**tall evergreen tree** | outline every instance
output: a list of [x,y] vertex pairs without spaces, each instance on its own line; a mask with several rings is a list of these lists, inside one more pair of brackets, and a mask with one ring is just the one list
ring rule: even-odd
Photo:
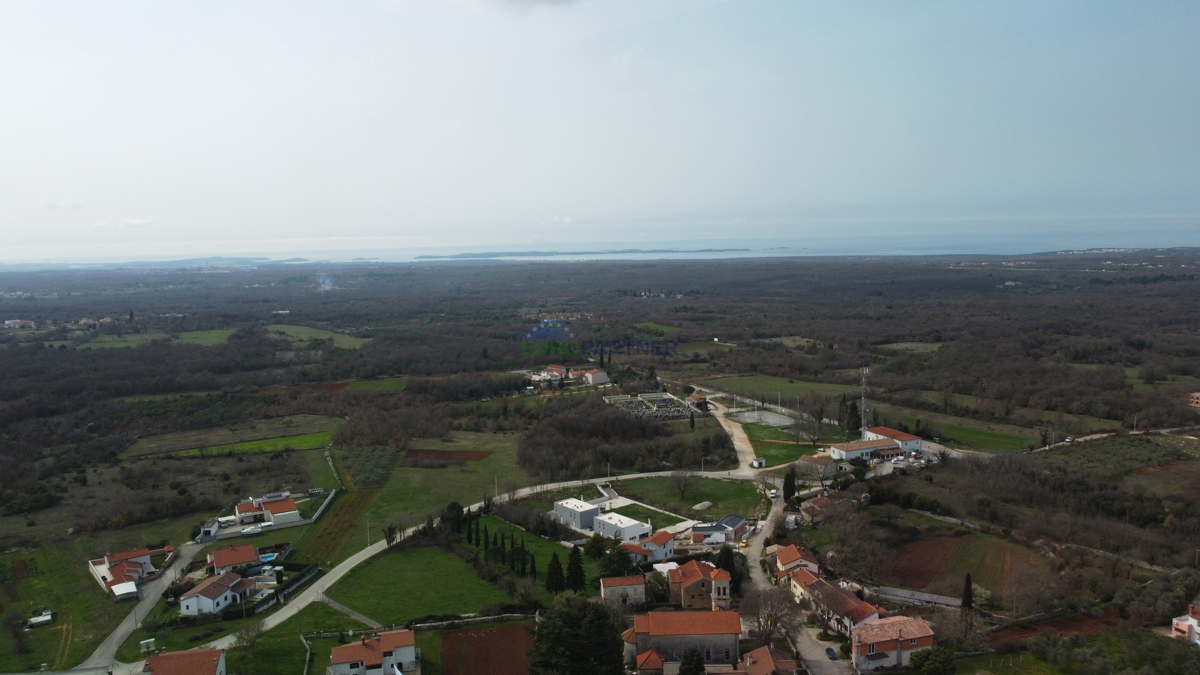
[[535,555],[531,553],[529,557],[529,575],[535,584],[537,580],[537,573],[536,560]]
[[529,652],[529,675],[623,675],[623,644],[620,636],[623,626],[616,621],[606,606],[579,595],[567,594],[555,599],[551,607],[544,612],[537,626],[532,646]]
[[971,574],[967,573],[965,577],[961,601],[960,610],[961,619],[963,624],[964,634],[969,633],[972,627],[974,606],[973,599],[973,584]]
[[790,502],[796,493],[796,473],[794,465],[790,465],[785,474],[783,484],[783,496],[785,504]]
[[694,647],[690,647],[685,649],[682,655],[678,672],[679,675],[705,675],[706,671],[704,659],[703,655],[699,649]]
[[483,530],[482,544],[485,554],[485,559],[489,548],[490,542],[488,528],[484,525]]
[[557,552],[553,552],[547,568],[545,586],[547,591],[553,594],[561,592],[565,589],[565,582],[562,565]]
[[570,551],[566,573],[565,585],[568,590],[579,592],[584,591],[586,584],[586,579],[583,567],[581,550],[577,545]]
[[600,578],[617,577],[627,575],[633,564],[632,558],[629,553],[619,546],[617,546],[604,555],[599,561],[598,566]]

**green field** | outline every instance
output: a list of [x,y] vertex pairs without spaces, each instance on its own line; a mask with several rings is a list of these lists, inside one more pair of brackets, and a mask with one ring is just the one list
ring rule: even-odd
[[92,340],[77,347],[79,349],[113,348],[131,347],[157,340],[166,340],[170,338],[167,334],[155,331],[155,332],[114,335],[101,335]]
[[950,446],[992,452],[1010,452],[1020,450],[1026,442],[1035,440],[1036,431],[1012,425],[986,422],[932,412],[915,410],[884,403],[869,402],[873,409],[886,416],[892,424],[903,423],[912,428],[918,418],[925,425],[933,426],[934,435],[940,438],[940,442]]
[[944,343],[912,342],[899,342],[901,343],[879,344],[874,347],[883,350],[889,350],[914,353],[930,353],[938,351]]
[[[613,486],[619,494],[670,512],[697,519],[716,519],[728,514],[734,514],[750,517],[755,515],[756,509],[766,501],[751,482],[697,477],[694,487],[681,499],[678,491],[670,486],[666,477],[652,477],[613,482]],[[694,512],[691,507],[704,501],[711,501],[714,505],[702,512]]]
[[[265,634],[254,650],[250,660],[253,665],[252,672],[258,675],[295,675],[303,672],[305,651],[297,635],[319,632],[358,631],[369,628],[320,602],[312,602],[298,613]],[[314,659],[310,672],[318,674],[323,673],[329,664],[332,649],[339,644],[336,638],[315,639],[311,643]]]
[[663,334],[678,331],[681,329],[675,327],[651,322],[638,322],[640,323],[631,324],[636,328],[647,332],[651,332],[657,334]]
[[[194,648],[206,643],[236,632],[247,625],[261,620],[265,614],[256,616],[251,612],[244,618],[192,627],[179,627],[154,631],[145,630],[147,623],[166,619],[179,613],[178,608],[167,608],[165,599],[161,599],[142,621],[143,627],[135,630],[119,648],[116,655],[118,660],[126,663],[135,662],[143,658],[139,650],[139,645],[142,640],[156,638],[155,648],[161,651],[176,651]],[[195,635],[200,636],[195,641],[191,638]]]
[[188,331],[180,333],[178,338],[172,342],[187,344],[194,344],[204,346],[210,346],[226,343],[231,335],[236,331],[232,329],[214,329],[216,330],[198,331]]
[[656,531],[669,526],[675,525],[684,521],[681,518],[658,511],[636,504],[630,504],[611,511],[643,522],[650,523]]
[[332,441],[333,431],[327,431],[314,433],[280,437],[200,448],[171,453],[178,456],[198,456],[231,453],[273,452],[291,450],[305,450],[323,448],[329,445]]
[[[794,438],[781,429],[752,423],[742,423],[742,427],[753,445],[756,455],[765,459],[768,467],[778,466],[796,461],[800,456],[816,454],[821,446],[807,443],[796,443]],[[836,442],[842,440],[838,438],[830,440]]]
[[706,387],[750,397],[762,394],[769,395],[774,399],[774,394],[779,393],[787,404],[789,398],[793,404],[796,396],[803,396],[810,393],[816,393],[823,396],[833,396],[845,393],[857,393],[858,387],[854,385],[832,384],[798,380],[790,381],[783,378],[768,376],[733,376],[697,380],[694,385]]
[[365,391],[394,390],[403,389],[407,383],[407,378],[387,378],[389,379],[357,381],[350,384],[347,391]]
[[1067,671],[1047,663],[1028,653],[1016,654],[988,654],[963,658],[956,660],[956,675],[1067,675]]
[[326,330],[307,327],[275,324],[266,327],[269,333],[276,336],[289,338],[295,342],[301,342],[306,343],[314,339],[323,340],[332,339],[334,346],[349,349],[357,349],[370,342],[370,338],[357,338]]
[[[517,436],[513,434],[498,434],[453,431],[450,442],[440,439],[419,439],[410,443],[408,449],[461,450],[485,450],[493,453],[482,460],[443,468],[424,468],[396,466],[383,486],[378,489],[364,516],[369,517],[372,523],[391,524],[407,527],[424,520],[427,515],[439,512],[448,502],[457,501],[464,506],[482,501],[485,495],[493,495],[497,488],[501,493],[529,485],[529,476],[516,464]],[[356,540],[353,545],[346,544],[334,558],[343,559],[362,546]]]
[[944,441],[956,441],[969,447],[983,450],[1004,452],[1019,451],[1024,445],[1028,439],[1023,437],[971,428],[959,425],[944,425],[942,428],[945,435]]
[[156,435],[140,438],[122,454],[127,457],[170,453],[186,450],[243,444],[247,442],[331,432],[345,422],[341,418],[302,414],[254,421],[226,427],[215,427]]
[[[480,533],[486,526],[490,537],[498,533],[508,536],[516,536],[518,541],[524,540],[526,549],[534,555],[538,573],[537,586],[543,602],[549,604],[552,598],[544,589],[545,572],[552,555],[556,553],[565,569],[570,550],[553,541],[524,531],[498,518],[488,515],[480,519]],[[589,558],[583,557],[584,568],[587,579],[592,580],[598,578],[596,563]]]
[[412,619],[431,614],[472,613],[490,604],[508,602],[508,597],[503,592],[479,578],[472,567],[453,555],[436,548],[429,547],[393,553],[385,553],[354,569],[330,588],[328,594],[333,599],[384,625],[402,624]]

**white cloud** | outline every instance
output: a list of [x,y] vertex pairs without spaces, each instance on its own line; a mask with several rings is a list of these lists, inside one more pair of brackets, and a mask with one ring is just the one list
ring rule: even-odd
[[91,227],[96,228],[118,228],[122,229],[129,228],[139,228],[146,227],[152,224],[153,220],[141,218],[142,219],[106,219],[92,224]]

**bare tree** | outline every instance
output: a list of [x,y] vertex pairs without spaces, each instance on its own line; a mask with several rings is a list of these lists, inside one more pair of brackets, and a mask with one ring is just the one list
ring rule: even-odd
[[695,486],[697,477],[696,472],[685,469],[680,469],[671,472],[667,480],[668,484],[679,493],[681,499],[685,498],[686,494]]
[[252,652],[264,634],[264,628],[262,622],[255,622],[244,627],[236,633],[235,649],[244,649]]
[[757,634],[757,639],[760,644],[771,644],[776,639],[787,635],[801,626],[803,611],[787,590],[777,587],[751,590],[744,597],[740,606],[740,612]]
[[792,465],[796,468],[798,476],[808,481],[817,480],[823,489],[825,488],[828,481],[827,470],[826,468],[818,464],[807,462],[797,462]]
[[832,530],[835,555],[835,567],[841,573],[852,576],[864,581],[875,581],[882,571],[889,555],[889,550],[880,540],[878,531],[871,525],[867,516],[859,511],[852,511],[826,525]]

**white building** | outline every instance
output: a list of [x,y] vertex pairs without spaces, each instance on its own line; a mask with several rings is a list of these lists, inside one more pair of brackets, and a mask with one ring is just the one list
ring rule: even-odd
[[847,461],[859,458],[866,460],[878,458],[886,458],[903,455],[903,451],[899,443],[891,439],[886,438],[882,439],[854,441],[832,445],[828,449],[833,460]]
[[583,372],[583,377],[587,384],[594,385],[608,383],[610,380],[605,371],[597,369],[591,369]]
[[610,512],[595,517],[593,527],[595,531],[605,537],[609,537],[622,542],[637,542],[649,536],[652,530],[649,524],[615,513]]
[[1190,603],[1187,614],[1173,619],[1172,626],[1172,637],[1178,638],[1194,645],[1200,645],[1200,607]]
[[252,579],[245,579],[232,571],[216,576],[210,577],[186,592],[180,598],[181,608],[180,613],[185,616],[197,616],[203,614],[216,614],[234,605],[245,601],[252,597],[257,588],[257,583]]
[[248,525],[256,523],[269,523],[273,525],[280,525],[299,521],[302,519],[297,506],[289,492],[269,494],[258,498],[250,498],[238,504],[235,509],[238,522],[243,525]]
[[99,559],[88,561],[89,570],[102,588],[111,593],[119,600],[138,596],[137,587],[146,576],[158,572],[151,564],[151,558],[157,556],[170,557],[174,550],[169,544],[162,549],[153,550],[147,549],[137,549],[116,554],[109,554]]
[[336,647],[332,649],[330,671],[334,675],[394,675],[395,671],[411,672],[417,670],[417,662],[414,631],[409,630],[375,632],[372,636],[363,636],[356,642]]
[[622,547],[631,554],[635,563],[656,562],[675,557],[673,533],[665,531],[659,531],[637,543],[629,542],[623,542]]
[[862,434],[862,440],[889,440],[897,442],[903,451],[909,456],[922,454],[922,439],[917,436],[892,429],[887,427],[878,426],[869,428]]
[[600,511],[597,506],[576,498],[569,498],[555,502],[554,511],[556,518],[567,526],[580,530],[591,530],[594,526],[593,521]]

